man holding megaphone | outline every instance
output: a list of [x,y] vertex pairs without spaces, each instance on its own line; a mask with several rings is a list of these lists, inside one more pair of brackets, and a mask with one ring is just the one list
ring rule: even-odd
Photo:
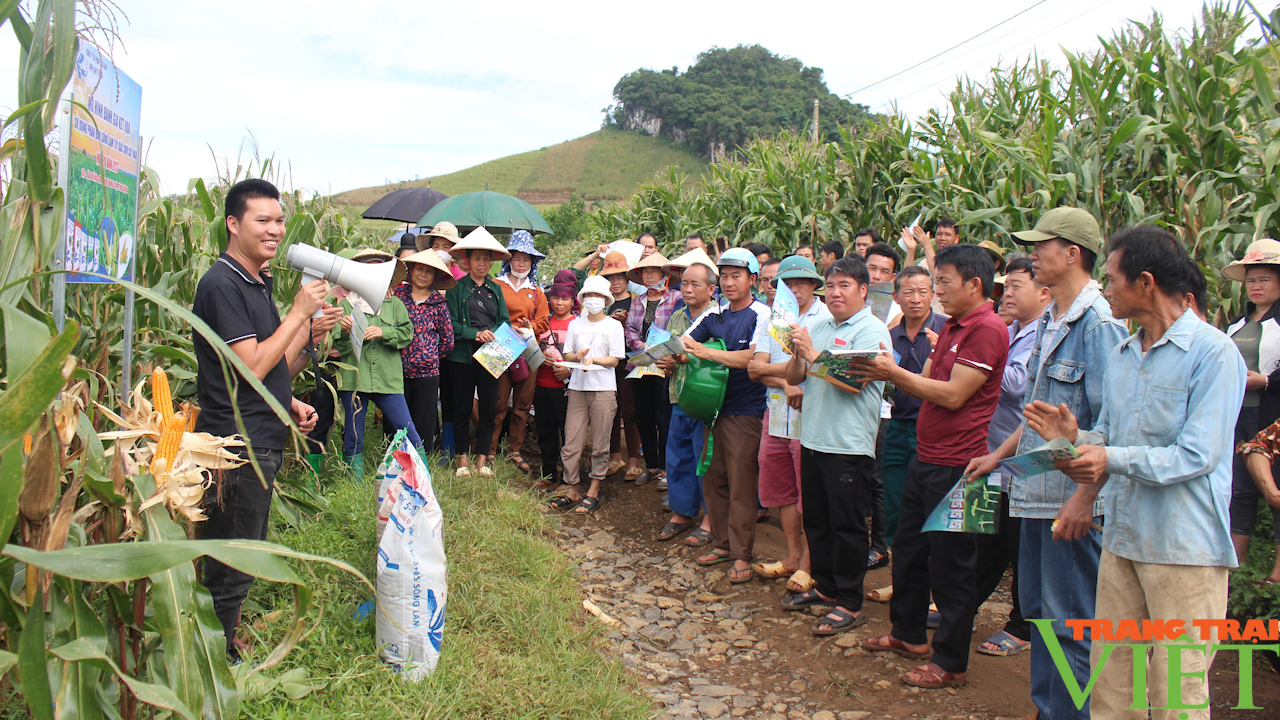
[[[305,367],[312,342],[328,333],[337,323],[342,310],[323,303],[330,287],[322,280],[304,283],[282,321],[273,300],[271,275],[261,272],[274,257],[286,231],[278,190],[266,180],[250,179],[237,183],[229,190],[225,202],[225,219],[229,246],[199,282],[192,309],[237,354],[280,404],[289,408],[291,416],[304,434],[314,427],[318,415],[311,406],[292,397],[291,377]],[[198,369],[197,390],[200,409],[195,430],[220,436],[243,435],[264,477],[260,479],[251,462],[220,474],[206,494],[202,536],[207,539],[266,539],[275,474],[280,470],[289,429],[273,412],[265,399],[231,369],[226,373],[215,349],[198,333],[193,334]],[[202,576],[226,635],[228,656],[234,661],[240,656],[234,642],[241,607],[254,578],[206,557]],[[236,387],[234,400],[228,382]]]

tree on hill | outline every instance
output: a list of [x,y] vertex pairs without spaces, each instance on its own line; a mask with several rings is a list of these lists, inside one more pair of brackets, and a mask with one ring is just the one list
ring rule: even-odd
[[870,117],[867,106],[850,102],[828,91],[821,68],[807,67],[798,59],[779,57],[760,45],[714,48],[700,54],[697,61],[682,74],[678,67],[657,71],[641,69],[626,75],[616,84],[613,93],[616,103],[605,110],[605,125],[655,135],[664,135],[688,146],[705,157],[715,152],[734,150],[756,136],[771,136],[783,129],[802,129],[810,119],[813,99],[821,100],[819,136],[823,141],[839,141],[838,124],[849,125]]

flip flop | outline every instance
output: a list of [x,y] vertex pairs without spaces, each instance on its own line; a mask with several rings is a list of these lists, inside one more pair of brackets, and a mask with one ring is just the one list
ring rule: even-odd
[[[901,679],[904,684],[925,689],[937,689],[959,687],[967,684],[967,675],[957,675],[939,668],[940,672],[933,671],[926,664],[902,674]],[[911,679],[910,675],[917,675],[919,679]]]
[[546,504],[552,509],[561,512],[567,511],[577,506],[581,502],[578,500],[574,500],[566,496],[560,495],[549,499]]
[[773,562],[769,563],[756,563],[752,565],[754,572],[762,579],[775,579],[791,575],[793,572],[786,569],[782,562]]
[[730,582],[734,584],[740,584],[748,582],[752,580],[755,574],[753,568],[749,567],[745,570],[746,575],[742,577],[734,574],[744,572],[735,568],[731,568],[728,574]]
[[[862,644],[863,649],[873,652],[891,652],[908,658],[920,660],[929,658],[932,654],[932,649],[927,649],[922,654],[912,651],[906,647],[904,643],[891,635],[880,636],[880,637],[863,639]],[[878,641],[888,638],[888,644],[873,643],[872,639]]]
[[1012,656],[1028,650],[1031,646],[1030,642],[1023,643],[1006,631],[1002,631],[986,639],[983,644],[989,643],[1001,649],[995,651],[986,649],[980,644],[976,651],[986,655],[1003,657]]
[[873,590],[866,593],[866,597],[873,601],[881,603],[887,603],[892,599],[893,591],[893,586],[892,585]]
[[600,505],[600,499],[595,497],[588,496],[584,496],[577,506],[572,510],[573,514],[582,515],[592,514]]
[[701,547],[710,543],[712,539],[711,532],[700,527],[686,536],[683,542],[690,547]]
[[670,520],[657,535],[657,541],[668,541],[674,538],[693,527],[695,523],[692,521],[684,523],[678,523]]
[[803,570],[797,570],[788,580],[786,584],[786,589],[793,593],[806,593],[816,587],[816,582],[809,573]]
[[[835,606],[826,617],[825,615],[812,631],[815,636],[832,636],[863,625],[869,622],[869,617],[865,612],[861,612],[856,615],[847,612]],[[833,615],[838,619],[835,623],[830,620]],[[820,628],[826,624],[831,627],[826,630]]]
[[[698,565],[706,567],[729,561],[732,559],[730,555],[727,551],[713,550],[696,559]],[[711,557],[709,560],[703,560],[707,557]]]
[[816,589],[812,589],[803,593],[789,596],[783,599],[781,603],[783,609],[789,611],[797,611],[806,609],[810,607],[817,606],[834,607],[836,602],[823,599]]

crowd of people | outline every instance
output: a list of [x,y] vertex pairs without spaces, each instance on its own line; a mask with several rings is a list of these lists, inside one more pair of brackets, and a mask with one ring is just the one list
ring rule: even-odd
[[[1100,648],[1065,624],[1069,619],[1184,619],[1194,642],[1209,641],[1191,619],[1226,617],[1227,571],[1246,555],[1260,500],[1280,508],[1271,464],[1280,447],[1280,334],[1280,242],[1262,239],[1220,272],[1247,292],[1246,311],[1223,331],[1207,322],[1207,282],[1181,242],[1163,229],[1137,225],[1104,238],[1092,214],[1070,206],[1048,210],[1032,228],[1008,228],[1023,252],[1009,253],[993,242],[966,243],[952,219],[904,229],[895,249],[873,229],[778,256],[763,244],[715,248],[693,234],[669,260],[652,234],[641,234],[638,261],[605,244],[538,284],[540,254],[528,232],[514,231],[505,247],[483,227],[462,236],[447,222],[401,242],[399,275],[377,311],[354,293],[326,303],[327,287],[304,286],[283,321],[270,301],[269,263],[283,226],[274,187],[248,180],[227,194],[228,251],[200,283],[195,309],[310,432],[323,413],[291,397],[287,379],[303,365],[312,342],[342,364],[334,382],[344,409],[343,457],[359,473],[367,403],[426,452],[439,447],[457,475],[488,474],[503,437],[513,466],[532,470],[523,453],[529,417],[535,418],[542,490],[549,510],[590,516],[601,506],[609,479],[656,486],[669,518],[654,537],[696,548],[699,566],[726,565],[730,583],[786,577],[783,609],[827,608],[812,632],[831,636],[863,625],[866,598],[890,603],[891,632],[864,640],[861,647],[919,661],[901,680],[923,689],[965,684],[971,650],[1003,657],[1030,651],[1030,695],[1040,718],[1130,717],[1134,656],[1116,652],[1079,708],[1063,674],[1086,688]],[[234,435],[236,408],[263,469],[277,468],[286,433],[259,396],[243,391],[233,407],[213,350],[197,336],[202,430]],[[264,537],[266,512],[256,474],[231,471],[210,498],[205,537]],[[958,482],[999,478],[999,531],[988,534],[925,531],[926,519]],[[519,360],[496,378],[472,356],[506,323],[536,340],[547,361],[535,369]],[[205,576],[234,655],[234,629],[249,577],[207,559]],[[675,378],[695,368],[719,369],[724,398],[710,420],[684,406]],[[1029,478],[1012,474],[1000,463],[1060,438],[1073,444],[1079,456]],[[974,615],[1011,568],[1013,604],[1003,630],[974,645]],[[1210,654],[1188,649],[1180,660],[1184,709],[1206,700]],[[753,553],[757,522],[776,513],[787,543],[784,557],[764,560]],[[812,373],[820,355],[854,350],[855,383]],[[799,307],[785,338],[770,330],[773,305],[783,285]],[[1152,706],[1162,707],[1169,659],[1161,646],[1148,659]],[[642,366],[627,357],[650,346],[655,333],[680,340],[680,350]],[[1052,619],[1063,668],[1032,628],[1031,619]],[[866,573],[890,565],[893,586],[867,591]],[[871,287],[892,289],[887,311],[872,312]],[[349,254],[352,261],[385,262],[394,256],[372,248]],[[322,452],[323,432],[313,435],[313,460]],[[1184,717],[1208,717],[1208,710],[1183,709]],[[1279,560],[1265,583],[1280,582]]]

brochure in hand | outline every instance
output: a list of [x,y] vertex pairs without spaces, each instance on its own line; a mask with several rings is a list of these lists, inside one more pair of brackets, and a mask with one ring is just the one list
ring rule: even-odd
[[999,529],[1000,479],[996,476],[980,476],[971,483],[966,473],[928,516],[922,527],[923,532],[967,532],[985,534],[996,534]]
[[565,361],[559,361],[554,363],[556,366],[585,371],[603,370],[610,369],[603,366],[594,364],[590,365],[585,365],[579,362]]
[[627,361],[631,364],[637,366],[648,366],[660,359],[685,352],[685,348],[679,336],[673,336],[667,331],[653,324],[650,329],[646,341],[646,348],[628,354]]
[[807,375],[825,380],[842,388],[858,393],[870,381],[860,375],[857,369],[851,362],[856,358],[870,359],[885,351],[875,350],[856,351],[851,349],[845,349],[847,342],[837,338],[833,341],[835,347],[821,352],[809,369]]
[[893,283],[889,282],[872,283],[868,286],[867,303],[871,308],[873,315],[886,324],[894,302],[893,297]]
[[791,337],[792,333],[791,325],[799,322],[799,311],[797,298],[785,282],[779,282],[772,307],[767,331],[779,344],[785,353],[794,355],[794,348]]
[[1025,478],[1054,470],[1054,462],[1079,458],[1080,454],[1074,446],[1064,438],[1056,438],[1025,454],[1012,457],[1005,460],[1001,463],[1014,477]]
[[353,321],[352,327],[349,332],[353,351],[356,360],[359,361],[361,357],[365,333],[368,327],[368,321],[366,316],[361,308],[353,304],[350,315]]
[[486,343],[472,355],[493,377],[498,378],[505,372],[510,365],[524,353],[527,348],[525,340],[508,323],[503,323],[494,332],[494,340]]
[[769,388],[767,395],[767,405],[769,417],[769,421],[767,430],[770,436],[792,440],[799,439],[800,433],[801,411],[789,405],[785,394],[781,389]]

